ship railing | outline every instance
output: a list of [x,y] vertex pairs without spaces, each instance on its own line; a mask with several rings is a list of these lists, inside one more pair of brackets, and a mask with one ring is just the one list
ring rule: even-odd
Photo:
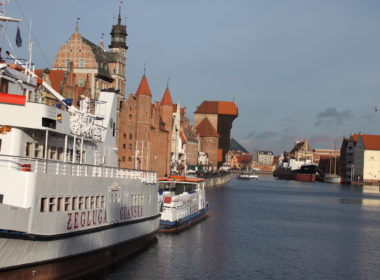
[[4,168],[22,171],[24,172],[41,173],[66,176],[90,177],[107,178],[114,178],[135,179],[147,184],[157,184],[157,176],[156,172],[130,169],[124,169],[101,165],[79,164],[81,163],[66,162],[36,158],[25,157],[4,155],[0,155],[0,168]]

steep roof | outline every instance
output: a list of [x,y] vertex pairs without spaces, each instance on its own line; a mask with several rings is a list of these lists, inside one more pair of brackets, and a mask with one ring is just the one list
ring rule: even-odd
[[160,104],[161,105],[173,105],[173,104],[170,91],[168,87],[167,87],[165,91],[161,101]]
[[[58,92],[61,92],[62,87],[62,83],[64,80],[66,71],[62,70],[49,70],[49,71],[47,74],[47,75],[51,82],[51,86]],[[43,78],[44,71],[39,69],[34,71],[38,77]]]
[[145,75],[144,74],[141,80],[138,88],[136,92],[136,95],[146,95],[151,97],[152,96],[149,85],[147,79]]
[[230,115],[237,116],[238,114],[238,109],[237,105],[233,102],[223,101],[203,101],[201,105],[196,108],[198,109],[194,112],[196,113],[205,114],[211,114]]
[[208,118],[207,117],[203,119],[196,128],[197,133],[202,137],[221,137],[212,125]]
[[108,56],[101,47],[93,43],[79,34],[82,39],[82,41],[90,47],[95,57],[98,67],[98,76],[103,79],[109,82],[112,82],[113,80],[108,68]]
[[380,150],[380,135],[370,135],[365,134],[361,135],[363,141],[364,147],[367,150]]
[[248,151],[239,143],[233,138],[231,138],[230,142],[230,146],[229,150],[232,151],[240,151],[248,153]]

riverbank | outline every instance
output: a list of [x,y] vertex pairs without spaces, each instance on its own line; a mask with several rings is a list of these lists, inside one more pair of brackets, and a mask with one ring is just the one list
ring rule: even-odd
[[229,173],[225,174],[211,177],[209,178],[205,178],[205,187],[208,188],[214,188],[219,187],[225,184],[230,181],[233,177],[234,176],[232,173]]

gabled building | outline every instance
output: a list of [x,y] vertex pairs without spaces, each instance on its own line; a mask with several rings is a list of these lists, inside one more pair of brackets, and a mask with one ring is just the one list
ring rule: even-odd
[[359,182],[370,183],[376,182],[376,183],[380,182],[380,135],[359,134],[357,142],[354,151],[354,180]]
[[206,153],[208,157],[208,163],[212,168],[212,169],[216,170],[218,166],[219,152],[219,138],[221,137],[209,120],[206,116],[195,128],[200,138],[200,151]]
[[[201,146],[210,148],[212,150],[201,150],[201,151],[209,154],[209,158],[214,168],[220,167],[225,161],[227,153],[230,147],[230,134],[233,120],[238,116],[238,107],[234,102],[222,101],[203,101],[197,108],[194,114],[194,126],[198,132],[198,128],[202,123],[202,132],[205,132],[205,126],[212,127],[216,133],[211,133],[214,135],[213,142],[218,147],[210,147],[213,145],[203,143],[204,141],[202,134],[201,136]],[[214,139],[216,134],[218,135],[218,140]],[[217,150],[216,158],[215,155],[215,150]]]
[[126,80],[125,68],[126,64],[126,53],[128,48],[126,44],[126,36],[127,38],[126,26],[121,23],[120,9],[117,24],[113,25],[111,33],[111,43],[109,46],[109,51],[105,51],[103,38],[100,44],[96,44],[87,39],[79,33],[78,23],[74,32],[70,37],[68,41],[62,45],[56,55],[53,65],[52,70],[59,70],[68,71],[71,66],[76,76],[76,84],[81,87],[88,83],[91,90],[91,97],[96,98],[101,90],[106,89],[113,89],[119,92],[120,99],[125,98]]
[[119,152],[119,160],[121,168],[139,169],[155,171],[161,176],[170,174],[171,137],[173,120],[173,107],[171,103],[170,91],[167,87],[161,102],[152,102],[152,95],[146,75],[144,74],[142,78],[135,94],[129,94],[128,98],[122,102],[120,114],[120,136],[118,152]]

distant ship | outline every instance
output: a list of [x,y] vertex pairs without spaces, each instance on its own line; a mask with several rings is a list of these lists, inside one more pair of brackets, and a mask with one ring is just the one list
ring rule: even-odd
[[323,176],[317,165],[313,164],[304,164],[306,165],[302,165],[299,169],[292,170],[289,168],[279,167],[275,170],[274,175],[274,176],[279,178],[277,179],[291,180],[307,182],[313,182],[320,181],[323,177]]
[[258,180],[259,176],[253,172],[251,171],[244,171],[242,172],[238,175],[239,180],[240,179],[251,180],[251,179],[256,180]]
[[[83,99],[79,110],[34,74],[31,64],[24,65],[8,52],[7,57],[1,59],[0,66],[0,222],[0,279],[70,279],[104,266],[141,248],[155,240],[155,235],[158,229],[160,216],[157,205],[158,189],[156,174],[148,171],[120,169],[118,165],[115,124],[117,117],[117,94],[112,91],[101,91],[97,100]],[[45,100],[46,93],[55,98],[56,104],[48,105]],[[10,22],[19,20],[0,15],[0,21]],[[13,61],[6,62],[7,58]]]
[[184,177],[186,176],[170,176],[167,178],[159,178],[160,182],[159,191],[160,189],[159,202],[161,211],[160,232],[177,232],[181,231],[206,218],[209,207],[206,199],[205,188],[203,179]]

